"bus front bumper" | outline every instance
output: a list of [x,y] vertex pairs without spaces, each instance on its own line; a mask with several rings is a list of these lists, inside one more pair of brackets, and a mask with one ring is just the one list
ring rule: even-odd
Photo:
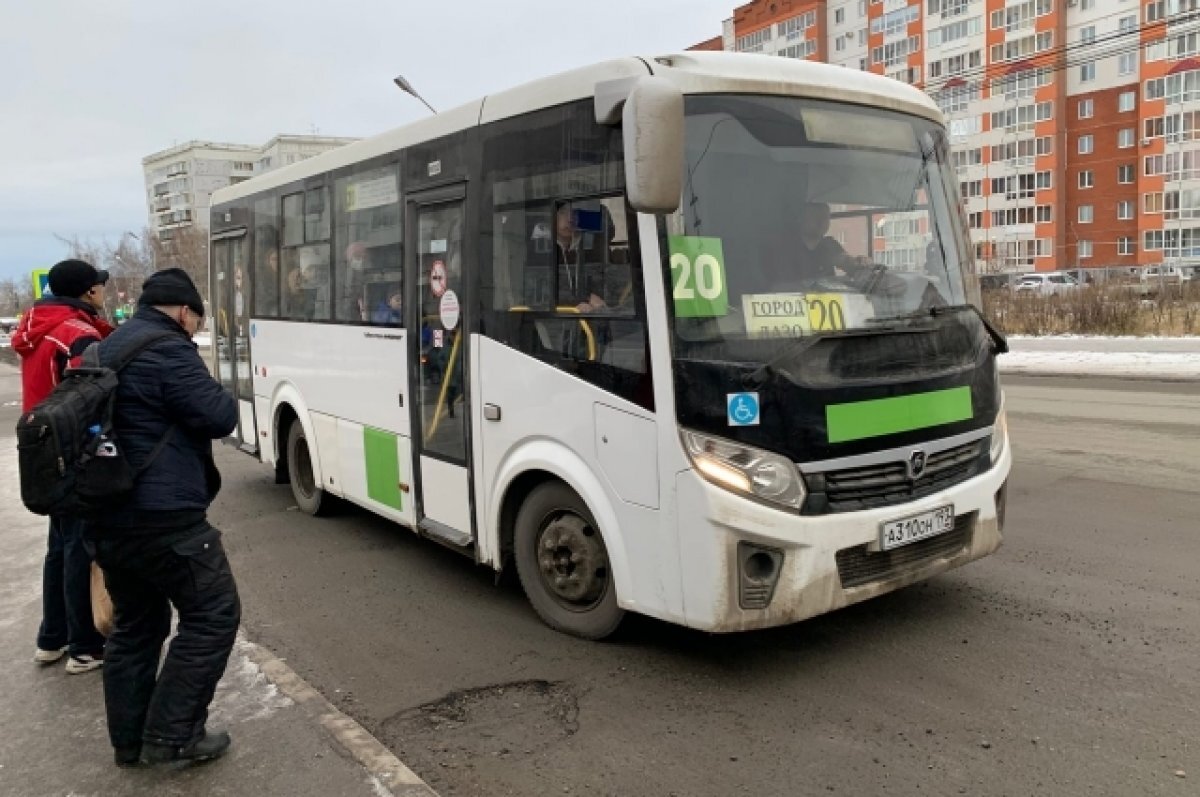
[[[731,632],[788,624],[893,591],[986,556],[1000,547],[1006,481],[1012,460],[1006,445],[999,462],[986,472],[950,488],[900,506],[818,516],[802,516],[751,501],[710,484],[691,469],[677,474],[678,526],[686,625],[711,632]],[[888,551],[880,550],[880,529],[885,524],[949,505],[953,507],[953,529]]]

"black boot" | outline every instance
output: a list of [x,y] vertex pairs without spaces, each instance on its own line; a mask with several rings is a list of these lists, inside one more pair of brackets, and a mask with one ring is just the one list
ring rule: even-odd
[[196,740],[182,747],[147,742],[142,745],[141,762],[145,764],[158,764],[179,761],[201,762],[216,759],[226,753],[231,744],[231,737],[226,731],[206,732]]
[[140,762],[142,747],[130,747],[128,748],[118,747],[114,749],[114,762],[119,767],[136,767]]

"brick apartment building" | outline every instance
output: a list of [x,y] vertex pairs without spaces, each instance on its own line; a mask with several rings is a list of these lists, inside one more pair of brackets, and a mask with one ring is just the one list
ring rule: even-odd
[[882,74],[923,88],[945,113],[980,270],[991,273],[1162,264],[1200,267],[1200,0],[770,0],[755,0],[734,9],[719,35],[692,49],[728,50],[821,61]]

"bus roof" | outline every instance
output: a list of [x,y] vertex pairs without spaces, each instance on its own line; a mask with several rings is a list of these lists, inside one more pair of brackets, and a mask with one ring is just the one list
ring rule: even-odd
[[736,93],[794,96],[858,103],[914,114],[942,123],[942,115],[937,105],[922,90],[882,76],[844,67],[796,59],[754,54],[692,51],[655,57],[627,57],[578,68],[484,97],[384,133],[335,149],[213,193],[213,206],[372,158],[474,126],[594,96],[598,83],[652,74],[668,79],[685,94]]

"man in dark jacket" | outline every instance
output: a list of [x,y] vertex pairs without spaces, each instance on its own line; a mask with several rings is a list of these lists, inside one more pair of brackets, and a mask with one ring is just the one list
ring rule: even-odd
[[[37,302],[22,318],[11,344],[21,359],[23,412],[29,412],[45,399],[62,379],[63,370],[89,346],[110,334],[114,329],[100,317],[108,274],[79,259],[62,261],[50,269],[48,280],[52,295]],[[103,664],[104,638],[93,625],[90,590],[91,557],[85,547],[83,522],[76,517],[51,516],[47,552],[43,574],[43,618],[38,634],[35,661],[47,666],[68,653],[67,673],[75,674],[96,670]]]
[[[240,600],[218,530],[208,524],[205,512],[221,486],[210,441],[230,434],[237,424],[236,400],[211,377],[191,338],[203,323],[204,305],[190,277],[178,268],[152,274],[144,283],[137,313],[100,346],[100,362],[111,367],[125,350],[159,331],[169,335],[151,344],[122,370],[114,410],[115,435],[134,469],[144,467],[129,503],[88,528],[114,604],[115,626],[107,646],[104,685],[109,732],[117,765],[210,759],[222,755],[231,744],[228,733],[206,731],[207,709],[227,662],[240,620]],[[179,614],[178,630],[156,680],[161,646],[169,634],[172,605]]]

